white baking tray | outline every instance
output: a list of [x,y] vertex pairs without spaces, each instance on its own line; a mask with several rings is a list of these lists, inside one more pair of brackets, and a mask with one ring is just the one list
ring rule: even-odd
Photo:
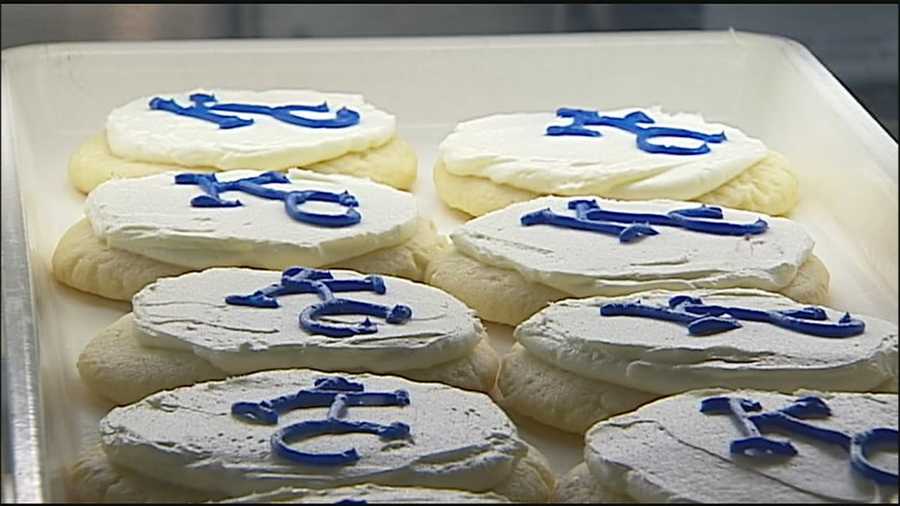
[[[560,106],[620,107],[659,104],[668,109],[700,112],[707,118],[735,125],[788,156],[799,175],[802,199],[792,216],[807,226],[817,243],[815,250],[832,272],[831,306],[898,321],[898,163],[897,144],[805,48],[788,39],[737,32],[637,32],[629,33],[486,37],[169,42],[36,45],[2,51],[2,95],[4,356],[8,375],[3,379],[15,425],[11,428],[16,494],[20,500],[64,499],[63,474],[82,446],[96,440],[96,423],[106,408],[82,386],[74,365],[79,351],[96,332],[130,309],[128,305],[85,295],[54,282],[49,262],[57,240],[82,214],[83,198],[66,179],[67,159],[79,143],[102,128],[109,110],[138,96],[200,87],[257,89],[302,88],[361,93],[378,106],[398,115],[400,134],[414,145],[419,155],[419,180],[415,189],[423,213],[434,218],[444,233],[463,221],[461,215],[447,209],[436,199],[430,175],[438,144],[458,121],[497,112],[552,110]],[[564,473],[581,459],[581,440],[522,421],[522,434],[547,453],[556,472]],[[490,325],[491,341],[502,353],[511,345],[510,328]]]

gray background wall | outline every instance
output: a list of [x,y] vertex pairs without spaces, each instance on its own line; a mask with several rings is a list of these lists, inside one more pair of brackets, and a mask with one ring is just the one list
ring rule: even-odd
[[808,4],[754,5],[677,5],[673,4],[589,5],[532,4],[432,5],[313,4],[299,5],[243,4],[219,5],[103,5],[37,4],[2,6],[2,48],[50,41],[142,40],[249,37],[323,37],[447,35],[675,29],[734,29],[785,35],[805,44],[860,100],[896,138],[898,131],[898,5],[855,4],[851,5]]

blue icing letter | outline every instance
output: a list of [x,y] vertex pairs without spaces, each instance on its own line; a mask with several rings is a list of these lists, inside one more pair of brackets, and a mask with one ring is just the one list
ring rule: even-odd
[[882,486],[897,485],[899,475],[877,467],[867,459],[869,452],[877,447],[890,445],[897,449],[900,438],[896,429],[888,428],[877,428],[853,434],[820,427],[807,423],[804,419],[830,417],[831,409],[823,399],[815,396],[809,396],[798,399],[791,405],[776,411],[762,412],[761,404],[751,399],[731,397],[712,397],[702,400],[700,409],[703,414],[723,414],[732,416],[737,420],[746,436],[731,442],[730,449],[732,454],[755,458],[767,456],[777,456],[790,457],[798,454],[796,447],[788,440],[778,440],[763,436],[762,432],[773,430],[790,433],[840,447],[849,452],[851,467],[866,478]]
[[[191,184],[199,186],[206,194],[195,197],[191,200],[192,207],[238,207],[244,205],[238,200],[226,200],[220,197],[220,193],[230,191],[239,191],[266,199],[283,201],[286,213],[295,220],[314,225],[335,228],[351,226],[361,222],[361,215],[356,209],[359,205],[357,199],[347,191],[339,193],[312,190],[286,191],[265,187],[264,184],[287,184],[291,182],[286,175],[276,172],[266,172],[261,175],[227,182],[219,182],[215,174],[189,173],[175,175],[175,184]],[[343,214],[329,214],[304,211],[300,208],[306,201],[316,201],[336,203],[347,208]]]
[[386,425],[372,422],[344,419],[351,406],[406,406],[410,404],[409,394],[404,389],[391,392],[366,392],[363,384],[350,381],[340,376],[317,378],[313,389],[303,389],[295,393],[260,402],[235,402],[231,408],[231,415],[250,423],[270,425],[277,424],[280,414],[297,409],[328,406],[329,410],[325,419],[304,421],[292,424],[278,430],[271,436],[270,443],[273,453],[281,457],[301,464],[323,466],[337,466],[353,464],[361,459],[355,447],[339,453],[311,453],[299,451],[290,447],[291,443],[322,435],[333,434],[361,433],[377,435],[384,440],[409,439],[410,426],[399,421]]
[[[656,235],[660,233],[650,225],[678,227],[701,233],[736,236],[755,235],[764,233],[768,228],[768,223],[760,218],[752,223],[735,223],[724,221],[721,208],[702,205],[698,207],[672,210],[665,214],[619,212],[600,209],[595,199],[575,199],[568,202],[568,208],[575,211],[575,216],[566,216],[555,212],[548,208],[524,214],[520,219],[522,226],[546,225],[600,233],[617,236],[622,243],[632,242],[644,236]],[[629,224],[626,227],[617,223]]]
[[[630,113],[623,117],[600,116],[597,111],[571,108],[559,108],[556,115],[563,118],[571,118],[571,124],[562,126],[549,126],[546,130],[546,136],[578,136],[599,137],[603,135],[598,131],[585,128],[587,126],[606,126],[620,129],[635,134],[637,147],[645,152],[678,155],[696,155],[708,153],[710,149],[707,143],[720,143],[727,140],[724,133],[710,134],[680,128],[660,127],[642,127],[638,124],[655,124],[655,121],[642,111],[637,111]],[[694,139],[704,141],[699,147],[683,147],[654,144],[649,141],[657,137],[670,137]]]
[[[403,324],[412,317],[412,311],[410,307],[398,304],[391,307],[360,301],[335,297],[334,292],[370,291],[379,294],[387,293],[383,279],[379,276],[372,275],[359,279],[334,279],[329,271],[294,267],[283,271],[281,282],[267,287],[248,295],[231,295],[225,298],[227,304],[269,308],[279,307],[277,297],[285,295],[304,293],[316,293],[322,299],[321,303],[310,305],[302,311],[299,317],[300,327],[313,334],[320,334],[332,337],[347,337],[355,335],[376,333],[379,327],[367,317],[372,316],[384,319],[388,324]],[[367,315],[364,321],[354,324],[327,323],[319,320],[320,317],[331,315]]]
[[848,312],[837,322],[827,321],[827,315],[822,308],[813,307],[791,310],[768,311],[735,307],[730,307],[704,304],[701,299],[683,295],[670,297],[668,307],[643,304],[638,300],[634,302],[602,304],[600,314],[604,316],[623,316],[642,317],[670,321],[686,325],[690,335],[702,336],[716,334],[742,327],[740,320],[767,323],[796,332],[819,337],[834,338],[843,338],[862,334],[865,330],[865,322],[851,317]]
[[214,95],[198,93],[190,95],[192,106],[181,106],[175,100],[155,97],[148,104],[150,109],[168,112],[217,124],[220,129],[238,128],[252,125],[255,120],[242,118],[235,115],[217,114],[212,111],[218,111],[267,115],[281,122],[308,128],[345,128],[358,124],[360,120],[359,113],[345,107],[338,110],[333,118],[316,119],[295,115],[296,111],[319,112],[330,112],[327,102],[317,105],[289,105],[272,107],[263,105],[236,103],[219,103]]

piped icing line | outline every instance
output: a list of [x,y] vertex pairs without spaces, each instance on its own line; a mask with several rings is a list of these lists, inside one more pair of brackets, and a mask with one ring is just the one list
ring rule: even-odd
[[361,383],[351,381],[339,376],[317,378],[314,382],[315,388],[261,402],[235,402],[231,408],[232,416],[251,423],[276,425],[280,414],[297,409],[320,407],[329,407],[327,417],[323,420],[307,420],[289,425],[275,432],[270,439],[273,454],[300,464],[324,466],[338,466],[354,464],[361,458],[355,447],[336,453],[316,453],[302,452],[290,447],[291,443],[322,435],[333,434],[362,433],[377,435],[384,441],[410,438],[410,426],[399,421],[387,425],[372,422],[343,420],[351,406],[406,406],[410,404],[409,393],[403,389],[392,392],[365,392],[365,386]]
[[[635,134],[637,147],[641,150],[650,153],[659,153],[673,155],[698,155],[710,152],[709,143],[721,143],[727,140],[724,131],[716,134],[708,134],[701,132],[682,128],[660,127],[642,127],[638,124],[653,124],[657,122],[643,111],[634,111],[622,117],[602,116],[595,110],[568,108],[559,108],[556,113],[559,118],[571,118],[572,122],[568,125],[552,125],[547,127],[546,136],[577,136],[598,137],[602,136],[602,132],[585,128],[585,126],[605,126],[612,127]],[[657,137],[696,139],[704,142],[698,147],[685,147],[670,145],[653,144],[650,140]]]
[[[575,211],[575,217],[565,216],[554,212],[549,207],[522,215],[520,221],[523,226],[546,225],[616,235],[621,243],[632,242],[644,236],[660,234],[651,225],[671,226],[702,233],[737,236],[763,234],[768,228],[768,223],[760,217],[754,223],[735,223],[723,221],[723,213],[720,207],[702,205],[698,207],[671,210],[665,214],[620,212],[601,209],[595,199],[575,199],[568,202],[568,208]],[[628,226],[616,225],[627,222]]]
[[[733,397],[768,404],[788,405],[800,398],[813,396],[825,399],[832,411],[828,428],[855,434],[863,427],[875,424],[896,428],[897,395],[885,394],[814,391],[801,389],[788,395],[770,391],[713,388],[686,392],[649,403],[628,414],[620,415],[598,423],[586,433],[585,459],[592,475],[622,486],[628,495],[642,502],[731,502],[799,503],[822,502],[846,504],[884,502],[885,498],[897,498],[896,482],[884,488],[858,474],[848,463],[847,454],[830,444],[811,437],[792,437],[791,442],[799,451],[793,457],[734,455],[729,447],[740,427],[739,421],[730,416],[712,416],[699,410],[703,400],[712,397]],[[891,462],[889,454],[876,456],[879,463]],[[789,434],[779,427],[778,433]]]
[[[216,268],[157,281],[136,295],[133,302],[136,339],[144,346],[177,350],[188,350],[222,370],[232,374],[283,368],[310,367],[326,371],[366,371],[386,373],[437,366],[469,355],[481,341],[484,330],[474,313],[456,298],[431,286],[386,276],[370,277],[357,272],[335,269],[328,271],[334,279],[323,280],[334,286],[341,281],[357,284],[370,284],[376,289],[334,294],[385,308],[386,316],[396,306],[411,305],[411,318],[401,323],[392,323],[370,316],[377,328],[377,333],[351,335],[339,338],[303,328],[297,321],[306,308],[323,303],[319,292],[311,290],[276,296],[258,306],[226,303],[225,297],[232,294],[248,297],[257,294],[261,296],[282,285],[283,271],[265,271],[237,268]],[[359,325],[366,317],[343,316],[322,316],[317,323],[335,326],[340,332]],[[399,308],[394,314],[399,315],[405,309]]]
[[334,118],[323,119],[309,118],[294,114],[294,111],[331,112],[326,102],[316,105],[286,105],[273,107],[264,105],[234,102],[230,103],[219,103],[214,94],[200,93],[193,93],[188,98],[194,104],[190,106],[181,106],[174,99],[152,98],[147,105],[152,110],[159,110],[214,123],[221,129],[228,129],[244,127],[254,124],[254,120],[233,115],[216,114],[211,111],[219,111],[266,115],[284,123],[309,128],[345,128],[358,124],[360,120],[359,112],[343,107],[337,110]]
[[792,457],[798,454],[796,447],[789,441],[782,441],[763,436],[761,432],[777,429],[822,442],[839,446],[849,453],[851,467],[866,478],[881,486],[898,485],[898,474],[879,468],[870,461],[867,455],[877,447],[893,443],[894,448],[900,447],[900,434],[895,428],[879,427],[852,434],[816,426],[803,421],[809,418],[819,419],[828,417],[833,413],[825,400],[816,396],[801,397],[786,407],[774,411],[762,412],[762,404],[752,399],[722,396],[705,398],[701,402],[700,411],[705,414],[724,414],[735,417],[747,436],[730,442],[730,450],[732,454],[755,458],[770,456]]
[[[328,227],[345,227],[357,224],[361,221],[361,215],[356,209],[359,205],[357,199],[346,190],[340,193],[324,191],[306,190],[285,191],[265,187],[264,184],[290,184],[291,182],[285,174],[274,172],[266,172],[259,175],[226,182],[219,182],[215,174],[193,173],[182,173],[175,176],[174,184],[191,184],[199,186],[206,194],[191,198],[191,206],[203,208],[238,207],[244,205],[238,200],[226,200],[220,197],[220,193],[230,191],[239,191],[266,199],[284,201],[286,213],[295,220],[314,225]],[[304,211],[300,208],[306,201],[316,201],[337,203],[347,208],[344,214],[327,214]]]
[[[454,246],[463,254],[487,265],[517,271],[528,280],[552,287],[576,297],[626,295],[653,289],[684,290],[742,287],[777,291],[789,285],[811,254],[814,243],[802,226],[790,220],[721,207],[723,218],[729,222],[752,223],[763,217],[767,224],[765,233],[754,235],[725,235],[701,233],[681,227],[671,227],[648,239],[629,243],[627,248],[604,247],[604,236],[566,227],[521,225],[522,216],[546,208],[558,214],[567,215],[572,212],[568,207],[573,198],[549,196],[514,204],[467,222],[449,234]],[[682,201],[615,201],[597,198],[596,202],[602,207],[641,215],[666,213],[694,206]]]
[[318,319],[323,316],[357,314],[382,318],[389,324],[401,324],[412,318],[412,310],[409,306],[398,304],[390,308],[377,304],[335,297],[334,292],[370,291],[379,294],[387,293],[383,278],[374,275],[366,276],[361,279],[335,279],[329,271],[294,267],[284,270],[280,283],[274,284],[248,295],[231,295],[224,298],[227,304],[267,308],[279,308],[277,298],[284,295],[307,293],[317,293],[324,302],[308,306],[302,311],[299,317],[300,326],[309,333],[326,335],[332,337],[346,337],[361,334],[372,334],[378,331],[377,325],[367,318],[362,322],[352,325],[342,325],[325,323]]
[[684,295],[675,295],[668,300],[668,307],[644,304],[639,299],[634,302],[624,302],[606,303],[600,306],[600,314],[604,316],[626,316],[652,318],[686,324],[690,335],[701,336],[716,334],[742,327],[741,320],[767,323],[790,330],[809,335],[832,338],[843,338],[859,335],[865,332],[865,323],[861,320],[853,318],[847,313],[837,322],[818,323],[829,320],[827,313],[821,308],[811,306],[799,309],[768,311],[730,306],[708,305],[703,303],[701,298]]
[[[266,371],[159,392],[133,404],[114,409],[100,421],[101,443],[111,463],[163,482],[234,497],[277,489],[285,486],[321,489],[364,483],[486,491],[509,479],[514,466],[529,451],[506,414],[486,395],[431,382],[416,382],[393,376],[323,372],[314,369],[294,368]],[[361,432],[315,437],[290,446],[307,453],[341,453],[353,446],[362,459],[355,465],[315,466],[296,464],[274,454],[270,438],[280,428],[306,420],[327,420],[331,405],[283,412],[276,425],[253,423],[231,415],[234,402],[260,402],[304,390],[314,390],[317,378],[337,376],[365,385],[363,391],[331,391],[335,394],[408,392],[411,403],[404,406],[354,406],[351,400],[348,414],[340,420],[373,422],[387,427],[399,421],[411,426],[411,438],[388,441]]]
[[[138,98],[111,111],[106,120],[106,136],[110,151],[117,157],[151,163],[173,164],[188,167],[212,167],[224,170],[254,168],[270,170],[282,170],[333,159],[351,152],[363,152],[386,144],[396,135],[396,120],[394,116],[367,103],[361,95],[322,92],[301,89],[260,91],[217,89],[196,89],[182,92],[160,93]],[[194,110],[193,114],[178,114],[173,110]],[[193,99],[201,100],[203,107],[197,107]],[[205,101],[213,96],[218,102]]]

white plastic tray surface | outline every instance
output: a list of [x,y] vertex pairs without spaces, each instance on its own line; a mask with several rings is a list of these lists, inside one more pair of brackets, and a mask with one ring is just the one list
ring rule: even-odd
[[[65,229],[81,218],[84,199],[67,181],[67,158],[82,141],[102,128],[108,111],[136,97],[199,87],[248,89],[305,88],[363,94],[372,103],[397,115],[400,135],[411,142],[419,155],[419,178],[414,190],[422,213],[433,218],[444,234],[463,221],[463,216],[446,208],[436,197],[430,173],[438,144],[458,121],[498,112],[553,110],[563,105],[607,109],[658,104],[671,110],[700,112],[707,118],[736,126],[789,157],[801,181],[801,202],[791,216],[805,225],[817,242],[815,252],[831,270],[831,306],[898,321],[898,238],[897,145],[804,47],[786,39],[735,32],[637,33],[495,37],[73,44],[33,46],[3,52],[4,150],[4,170],[17,170],[34,295],[41,384],[39,401],[43,414],[37,440],[42,446],[43,481],[47,500],[64,499],[63,475],[83,446],[97,440],[97,422],[109,407],[85,390],[74,367],[77,355],[95,333],[129,310],[129,305],[83,294],[53,281],[49,258]],[[568,436],[516,417],[524,437],[546,453],[556,473],[564,473],[581,460],[581,437]],[[490,324],[491,343],[502,353],[512,344],[511,328]]]

